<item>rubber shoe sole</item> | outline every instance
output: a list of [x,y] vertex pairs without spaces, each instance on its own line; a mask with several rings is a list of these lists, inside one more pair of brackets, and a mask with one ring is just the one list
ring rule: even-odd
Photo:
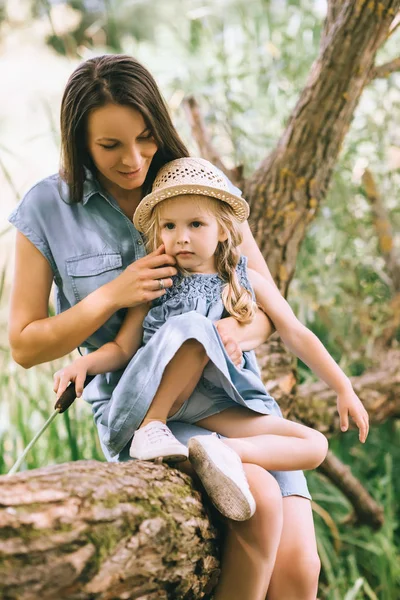
[[192,465],[200,479],[210,499],[221,514],[226,517],[235,521],[245,521],[252,517],[255,511],[255,502],[251,503],[239,486],[214,463],[201,443],[195,438],[191,438],[188,445],[189,449],[189,459]]

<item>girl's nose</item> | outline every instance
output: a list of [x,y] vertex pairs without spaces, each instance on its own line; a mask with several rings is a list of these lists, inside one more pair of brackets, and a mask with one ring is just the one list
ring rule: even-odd
[[189,232],[185,229],[180,231],[179,230],[177,237],[177,243],[180,244],[184,244],[189,242]]

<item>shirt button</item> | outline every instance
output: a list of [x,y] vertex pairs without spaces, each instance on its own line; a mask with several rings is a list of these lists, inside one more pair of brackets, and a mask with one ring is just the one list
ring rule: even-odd
[[143,243],[142,240],[138,240],[137,243],[140,247]]

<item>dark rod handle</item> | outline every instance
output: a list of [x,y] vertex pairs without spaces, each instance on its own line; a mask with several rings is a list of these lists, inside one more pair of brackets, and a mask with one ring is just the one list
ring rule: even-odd
[[[59,411],[60,414],[64,412],[72,405],[76,398],[75,383],[71,382],[55,404],[54,409]],[[86,377],[84,384],[84,387],[86,387],[94,377],[92,374]]]

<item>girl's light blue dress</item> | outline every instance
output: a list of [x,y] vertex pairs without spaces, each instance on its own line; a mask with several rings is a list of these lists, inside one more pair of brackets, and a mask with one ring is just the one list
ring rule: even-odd
[[[194,435],[211,433],[193,424],[197,421],[231,406],[246,406],[259,414],[281,415],[278,405],[267,393],[261,381],[253,352],[244,353],[242,368],[238,369],[233,365],[225,351],[213,322],[225,316],[220,294],[223,283],[217,275],[193,275],[175,283],[148,313],[144,325],[144,344],[124,370],[96,376],[84,391],[84,398],[91,405],[105,458],[110,461],[128,460],[130,441],[135,430],[142,420],[159,385],[164,368],[187,339],[195,339],[204,346],[210,360],[192,396],[167,423],[181,443],[186,443]],[[43,179],[30,190],[9,217],[10,222],[37,248],[48,261],[54,276],[55,303],[57,314],[67,310],[89,294],[116,277],[131,263],[145,255],[144,241],[129,219],[125,216],[114,199],[102,189],[91,172],[87,170],[82,203],[70,204],[68,186],[56,175]],[[119,310],[81,345],[90,352],[114,339],[127,311]],[[278,482],[283,496],[297,495],[310,498],[304,474],[300,471],[271,472]],[[246,261],[243,257],[238,267],[239,277],[246,288],[251,289],[246,272]],[[241,193],[235,188],[233,193]]]
[[[175,277],[173,286],[167,289],[165,295],[155,301],[143,323],[143,344],[125,369],[106,408],[96,417],[102,442],[112,456],[118,455],[129,442],[146,414],[161,382],[165,368],[185,341],[192,339],[197,340],[204,348],[209,358],[209,362],[197,387],[181,409],[169,420],[186,422],[191,424],[226,408],[238,405],[249,408],[259,414],[273,414],[282,416],[277,403],[266,391],[259,374],[254,352],[244,352],[241,368],[237,368],[227,354],[214,323],[226,315],[222,301],[221,294],[224,283],[217,274],[194,274],[185,278]],[[251,290],[246,271],[247,260],[243,255],[237,268],[239,280],[247,289]],[[84,395],[90,397],[90,385]]]

